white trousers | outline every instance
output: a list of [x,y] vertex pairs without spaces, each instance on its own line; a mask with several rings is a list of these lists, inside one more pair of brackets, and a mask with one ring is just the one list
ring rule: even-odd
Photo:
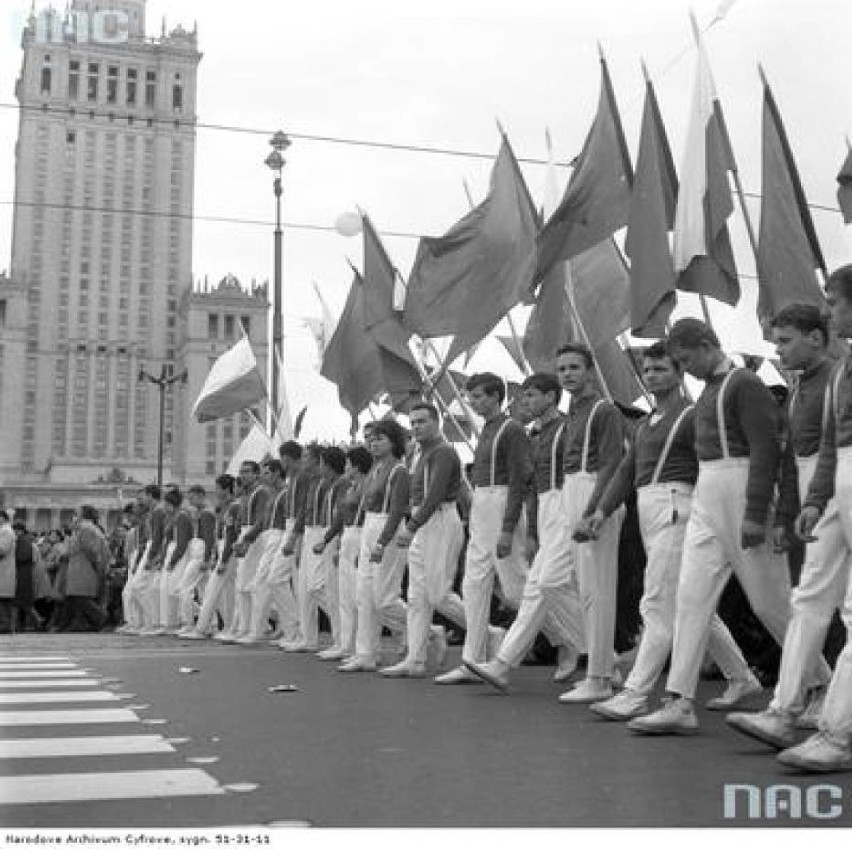
[[667,689],[688,698],[694,698],[708,636],[708,628],[722,592],[732,573],[736,575],[755,614],[779,645],[783,644],[789,613],[790,578],[786,558],[773,553],[767,529],[767,542],[750,549],[741,548],[741,526],[745,509],[749,458],[732,458],[701,463],[691,511],[686,530],[677,599],[672,657]]
[[284,555],[281,550],[293,524],[293,520],[289,520],[284,530],[270,530],[266,548],[260,560],[254,584],[252,611],[251,635],[258,639],[263,636],[270,612],[273,608],[278,614],[278,628],[283,634],[284,640],[294,640],[298,638],[298,610],[293,589],[296,555]]
[[186,552],[171,571],[167,568],[176,548],[176,542],[171,542],[167,547],[163,566],[159,573],[159,610],[160,614],[159,625],[162,628],[174,629],[180,626],[178,588],[187,564],[188,558]]
[[436,610],[461,627],[465,627],[465,607],[460,597],[451,591],[464,541],[464,532],[455,503],[444,503],[438,507],[429,520],[413,537],[408,553],[408,566],[409,572],[407,629],[408,633],[408,649],[406,663],[426,664],[428,639],[433,615]]
[[247,633],[251,636],[259,640],[266,632],[271,606],[271,594],[269,590],[269,582],[273,558],[282,545],[283,530],[277,529],[271,529],[262,535],[263,539],[263,548],[260,553],[257,562],[257,568],[249,586],[249,590],[252,596],[251,615],[251,623]]
[[473,493],[470,517],[470,539],[467,548],[462,592],[467,628],[462,657],[469,662],[480,663],[485,662],[490,611],[495,575],[499,577],[502,595],[507,604],[516,609],[520,606],[528,571],[525,554],[526,538],[526,523],[523,513],[515,527],[510,554],[504,558],[497,558],[496,549],[501,532],[509,488],[504,486],[476,487]]
[[532,646],[539,630],[543,630],[553,646],[571,645],[581,653],[586,651],[582,606],[580,601],[577,581],[569,551],[571,542],[563,506],[563,497],[560,489],[552,489],[539,495],[537,517],[539,547],[527,577],[518,614],[507,634],[497,655],[498,659],[512,667],[518,666]]
[[[141,629],[143,622],[143,610],[140,592],[140,582],[143,572],[143,564],[139,564],[132,572],[128,567],[128,574],[125,586],[122,591],[122,608],[124,624],[133,629]],[[128,563],[132,563],[138,552],[134,551],[128,554]]]
[[177,583],[178,606],[180,623],[183,626],[190,626],[194,625],[196,612],[195,597],[196,591],[207,578],[201,568],[204,561],[205,543],[201,538],[193,538],[190,542],[188,547],[185,567],[181,576]]
[[[240,636],[245,636],[249,634],[252,622],[252,607],[253,595],[252,591],[260,560],[266,549],[269,531],[263,531],[247,550],[245,556],[237,559],[235,579],[235,604],[233,622],[233,634]],[[251,526],[243,526],[238,542],[243,540]]]
[[[842,607],[850,572],[850,549],[846,541],[836,499],[832,499],[814,530],[816,541],[807,545],[798,585],[791,591],[790,618],[784,642],[778,683],[771,706],[797,715],[804,710],[808,686],[827,684],[831,678],[831,671],[821,654],[827,632],[835,610]],[[804,502],[818,459],[814,457],[797,459],[800,501]]]
[[[326,546],[322,554],[318,555],[313,552],[313,547],[324,539],[327,527],[311,526],[305,529],[304,539],[301,556],[300,577],[302,585],[300,595],[300,621],[303,627],[302,636],[306,643],[312,647],[318,645],[318,611],[321,607],[330,621],[332,631],[333,645],[339,648],[340,630],[338,577],[336,559],[339,543],[337,538]],[[305,633],[305,623],[307,623],[307,633]]]
[[204,589],[200,613],[195,627],[200,633],[208,634],[212,631],[213,617],[218,613],[222,620],[224,632],[231,631],[233,624],[233,616],[235,604],[235,564],[232,557],[225,566],[224,571],[213,570]]
[[[625,511],[621,506],[602,525],[597,540],[578,544],[571,539],[568,550],[576,571],[582,608],[588,653],[587,677],[611,677],[613,672],[619,538]],[[563,508],[568,524],[568,535],[572,536],[583,515],[596,484],[596,474],[580,472],[566,475],[563,487]]]
[[401,644],[405,645],[407,626],[407,606],[401,597],[402,581],[406,563],[406,551],[396,546],[396,534],[385,549],[381,563],[370,562],[370,556],[387,520],[387,514],[367,512],[361,536],[357,575],[357,619],[356,652],[358,658],[368,662],[375,662],[379,651],[381,630],[383,626],[388,628],[401,639]]
[[[651,694],[670,654],[673,640],[677,593],[686,528],[691,508],[693,487],[685,484],[664,483],[641,487],[638,491],[638,513],[647,559],[640,610],[643,622],[643,631],[634,665],[625,684],[626,688],[643,695]],[[707,651],[727,680],[744,680],[750,676],[748,664],[724,622],[715,612],[710,620]],[[676,512],[677,522],[672,521]]]
[[[842,612],[843,619],[847,632],[847,640],[843,650],[838,658],[826,698],[820,725],[820,729],[845,742],[847,746],[852,745],[852,574],[847,580],[847,589]],[[846,544],[847,552],[852,551],[852,448],[839,448],[838,453],[838,461],[835,482],[835,498]]]
[[138,576],[135,588],[138,595],[143,617],[143,626],[147,628],[154,628],[159,627],[160,619],[160,569],[149,568],[152,543],[148,542],[138,569]]
[[355,654],[358,615],[357,598],[359,552],[361,547],[361,526],[345,526],[342,532],[340,544],[338,572],[339,580],[340,634],[341,649],[351,655]]

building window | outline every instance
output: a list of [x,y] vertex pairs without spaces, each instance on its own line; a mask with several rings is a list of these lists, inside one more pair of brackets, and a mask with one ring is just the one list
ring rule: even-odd
[[51,95],[52,79],[52,72],[50,67],[43,67],[41,74],[41,93],[44,95]]
[[117,103],[118,95],[118,86],[119,82],[118,78],[119,70],[117,66],[108,66],[107,89],[107,103],[113,104]]
[[152,71],[148,71],[146,74],[146,85],[145,104],[147,108],[154,108],[156,100],[156,73]]
[[5,328],[6,324],[7,306],[6,300],[0,300],[0,329]]
[[235,330],[235,320],[233,315],[226,315],[224,321],[224,335],[225,339],[230,341],[234,338]]
[[69,67],[68,94],[69,99],[76,100],[79,95],[79,79],[80,65],[79,61],[71,60]]
[[137,87],[138,71],[132,68],[127,70],[126,99],[126,105],[135,107],[137,98]]
[[95,63],[88,64],[89,70],[87,94],[88,102],[97,102],[98,96],[98,81],[99,65]]
[[208,339],[218,339],[219,333],[219,318],[217,314],[208,314]]
[[241,324],[246,336],[250,338],[251,332],[251,320],[249,316],[242,316],[240,320]]
[[182,112],[183,106],[183,88],[179,85],[175,85],[173,88],[173,110],[176,112]]

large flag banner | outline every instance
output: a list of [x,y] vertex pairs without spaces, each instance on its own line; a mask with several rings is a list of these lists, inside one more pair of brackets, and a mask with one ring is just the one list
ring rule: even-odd
[[334,332],[337,323],[335,317],[324,298],[317,283],[313,281],[312,286],[320,304],[321,310],[321,319],[309,317],[304,319],[304,323],[310,330],[317,346],[319,364],[321,364],[324,358],[326,348]]
[[259,424],[255,423],[231,459],[226,470],[228,474],[237,477],[242,463],[248,461],[261,462],[266,456],[277,457],[277,448],[274,442]]
[[601,55],[602,82],[597,114],[582,150],[576,161],[574,172],[559,206],[547,222],[537,237],[537,261],[534,284],[538,284],[558,262],[569,259],[593,247],[627,224],[633,174],[627,147],[606,62]]
[[504,134],[500,151],[492,171],[489,193],[485,201],[472,210],[442,237],[422,239],[408,282],[403,320],[407,328],[423,337],[455,336],[446,358],[447,364],[486,336],[521,299],[531,280],[535,258],[536,211],[510,144]]
[[658,338],[665,335],[667,322],[676,304],[676,280],[668,235],[673,225],[678,187],[674,164],[651,79],[646,82],[646,96],[625,247],[625,251],[631,260],[631,323],[633,336]]
[[837,177],[838,187],[837,197],[840,207],[844,222],[848,224],[852,223],[852,147],[847,140],[847,156]]
[[815,274],[816,267],[825,272],[825,263],[790,146],[775,99],[764,76],[762,189],[759,240],[757,263],[759,281],[758,314],[761,320],[770,319],[788,304],[801,303],[825,306],[825,300]]
[[267,395],[262,377],[248,337],[244,335],[235,345],[220,357],[213,366],[194,405],[192,413],[200,423],[210,422],[247,409],[266,399]]
[[354,421],[374,397],[385,389],[382,365],[377,346],[371,336],[365,332],[365,319],[363,285],[360,275],[356,271],[345,306],[334,333],[327,346],[321,369],[321,375],[337,386],[340,403],[350,414]]
[[733,306],[738,303],[740,296],[738,277],[726,221],[734,211],[727,171],[734,169],[733,157],[708,58],[703,44],[699,38],[697,67],[676,211],[674,234],[674,265],[679,289],[709,296]]

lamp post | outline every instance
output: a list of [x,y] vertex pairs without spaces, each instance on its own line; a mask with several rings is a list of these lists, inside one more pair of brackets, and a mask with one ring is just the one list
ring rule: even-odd
[[188,374],[187,370],[175,375],[173,365],[163,364],[160,376],[156,377],[147,372],[143,365],[138,374],[138,380],[141,384],[147,381],[157,386],[159,393],[159,419],[158,442],[158,462],[157,485],[162,488],[163,470],[163,447],[165,423],[164,397],[167,388],[179,382],[186,385]]
[[279,356],[283,350],[282,273],[282,236],[281,217],[282,171],[286,161],[282,154],[291,144],[289,137],[281,131],[277,131],[270,141],[273,151],[264,162],[276,175],[273,182],[273,190],[276,201],[276,221],[274,233],[274,269],[273,314],[272,379],[271,396],[273,415],[273,422],[279,411]]

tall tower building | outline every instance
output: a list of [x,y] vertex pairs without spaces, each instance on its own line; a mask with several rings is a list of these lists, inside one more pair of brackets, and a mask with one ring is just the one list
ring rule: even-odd
[[[8,344],[4,374],[0,390],[0,485],[9,501],[53,508],[66,496],[79,502],[99,480],[148,482],[156,478],[159,416],[157,387],[136,378],[141,368],[158,376],[164,363],[179,369],[186,311],[180,308],[192,286],[192,228],[196,130],[196,86],[199,61],[197,32],[178,27],[153,39],[145,32],[145,0],[74,0],[64,14],[44,10],[30,18],[22,36],[23,64],[15,89],[20,108],[11,266],[8,278],[0,278],[0,301],[10,304],[0,316],[0,351]],[[178,419],[187,417],[188,392],[177,387],[165,395],[165,479],[169,481],[181,450],[174,445]]]

